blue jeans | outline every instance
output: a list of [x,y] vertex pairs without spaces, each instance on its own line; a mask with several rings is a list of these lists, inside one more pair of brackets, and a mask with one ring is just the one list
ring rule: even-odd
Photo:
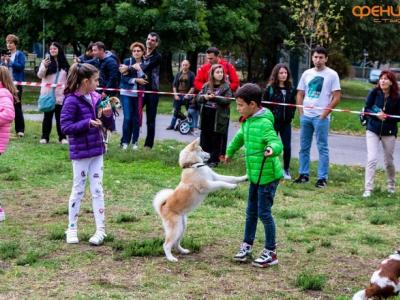
[[271,210],[276,190],[280,180],[276,180],[268,184],[258,186],[258,190],[256,184],[250,183],[248,203],[246,211],[246,220],[244,238],[244,242],[248,244],[253,245],[255,237],[258,219],[259,218],[264,225],[265,237],[265,249],[274,250],[276,246],[275,238],[276,234],[275,224]]
[[121,95],[121,102],[123,110],[124,119],[123,120],[123,132],[121,140],[121,145],[122,143],[129,144],[132,140],[132,144],[137,143],[139,137],[140,125],[139,105],[139,101],[138,97],[133,97],[129,96]]
[[199,111],[198,109],[194,108],[188,108],[188,114],[190,115],[192,122],[190,127],[193,129],[197,129],[198,127]]
[[175,97],[173,100],[173,106],[174,110],[172,119],[170,125],[170,127],[175,127],[175,124],[178,118],[178,116],[181,111],[181,107],[183,106],[187,107],[188,100],[184,99],[184,95],[179,95],[179,100],[175,100]]
[[310,157],[310,151],[314,132],[315,130],[316,141],[319,155],[318,168],[318,179],[328,179],[329,163],[329,159],[328,136],[330,121],[328,118],[322,119],[318,117],[308,117],[303,115],[300,119],[300,141],[299,164],[299,174],[309,175]]

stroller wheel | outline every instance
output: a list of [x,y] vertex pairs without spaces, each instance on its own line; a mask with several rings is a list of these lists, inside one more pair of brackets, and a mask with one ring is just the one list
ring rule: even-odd
[[184,135],[188,134],[190,131],[190,123],[187,121],[185,120],[179,123],[179,128],[178,128],[180,133]]

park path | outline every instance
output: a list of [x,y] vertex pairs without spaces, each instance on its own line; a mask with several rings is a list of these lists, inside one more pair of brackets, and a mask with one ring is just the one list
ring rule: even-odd
[[[366,148],[365,137],[361,136],[354,136],[338,134],[330,134],[329,137],[330,161],[331,164],[354,166],[364,166],[366,161]],[[193,140],[195,137],[191,135],[183,135],[176,131],[166,130],[165,129],[169,124],[172,116],[166,115],[157,115],[156,124],[156,140],[160,140],[171,139],[187,143]],[[292,157],[298,158],[299,150],[299,130],[294,130],[292,134]],[[228,138],[230,141],[239,127],[239,122],[230,122]],[[394,155],[396,170],[400,170],[400,148],[397,144]],[[25,113],[25,118],[28,120],[41,121],[43,116],[42,114],[31,114]],[[314,140],[311,151],[311,159],[314,161],[318,160],[318,154],[315,142]],[[116,121],[117,132],[121,135],[122,127],[122,112]],[[33,111],[37,109],[35,105],[24,105],[24,111]],[[146,136],[146,126],[144,125],[141,130],[140,136],[142,138]],[[382,168],[384,164],[383,161],[383,155],[379,156],[378,166]],[[143,123],[146,124],[145,113]]]

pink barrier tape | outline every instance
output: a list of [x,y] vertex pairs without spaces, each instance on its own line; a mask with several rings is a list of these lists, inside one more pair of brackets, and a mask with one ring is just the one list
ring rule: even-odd
[[[355,111],[348,109],[343,109],[333,108],[335,109],[328,108],[324,108],[316,106],[307,106],[295,104],[283,103],[279,103],[267,101],[262,101],[262,103],[273,105],[278,105],[282,106],[295,107],[306,109],[328,110],[332,112],[337,112],[354,114],[359,115],[378,116],[378,113],[363,112],[359,111]],[[143,94],[143,93],[164,95],[168,95],[172,96],[177,95],[181,95],[196,96],[197,94],[176,93],[170,92],[151,91],[139,90],[128,89],[112,88],[98,87],[97,90],[104,91],[114,91],[118,92],[125,91],[134,92]],[[64,84],[60,84],[47,83],[43,84],[38,82],[28,82],[14,81],[15,85],[25,86],[44,87],[65,87]],[[387,118],[395,118],[400,119],[400,115],[395,115],[383,114]],[[216,98],[235,100],[235,97],[228,97],[216,96]]]

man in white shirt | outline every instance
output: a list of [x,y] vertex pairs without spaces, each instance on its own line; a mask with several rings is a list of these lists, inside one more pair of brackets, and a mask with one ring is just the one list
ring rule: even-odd
[[299,176],[293,183],[305,183],[309,181],[310,152],[314,131],[316,138],[317,146],[319,154],[317,181],[315,186],[319,188],[324,188],[327,184],[329,168],[329,159],[328,136],[329,130],[331,109],[335,108],[340,101],[341,94],[340,81],[339,77],[336,71],[326,66],[328,59],[328,53],[326,49],[322,47],[316,47],[312,53],[312,60],[315,67],[305,71],[302,75],[297,88],[297,104],[304,107],[299,107],[300,121],[300,140],[299,165]]

